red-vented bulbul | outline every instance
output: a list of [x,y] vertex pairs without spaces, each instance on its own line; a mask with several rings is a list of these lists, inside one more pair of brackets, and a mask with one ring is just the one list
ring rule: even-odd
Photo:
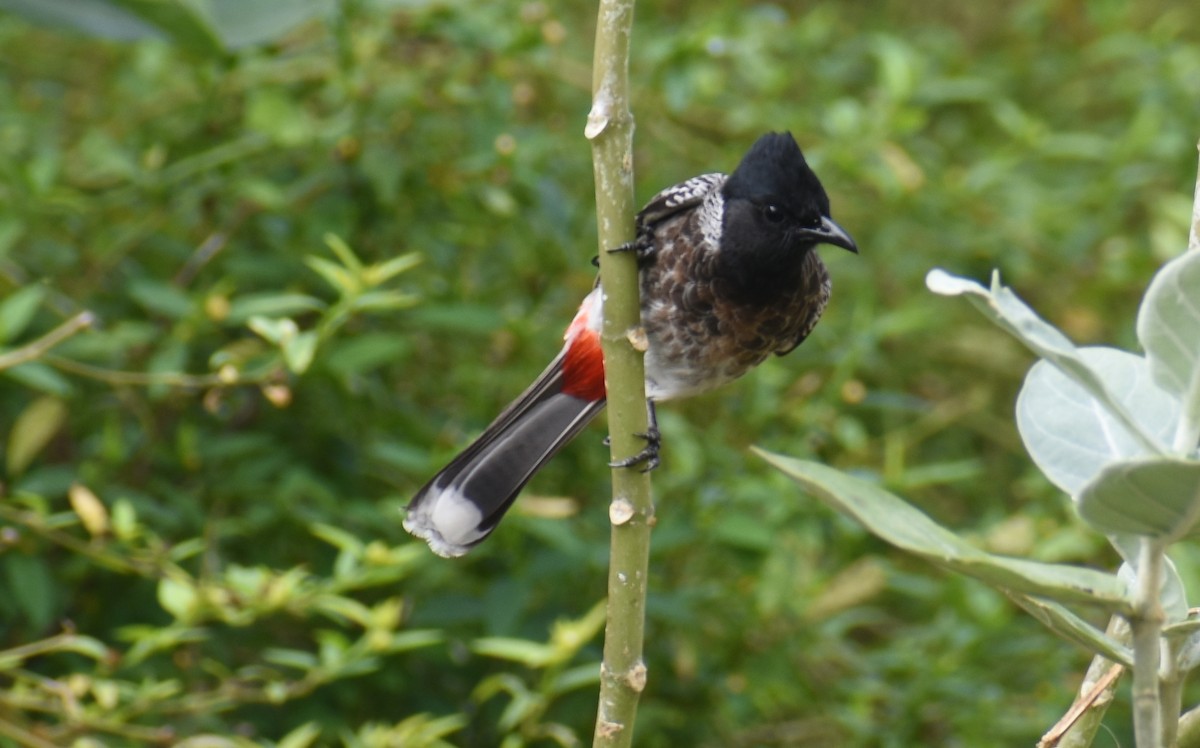
[[[736,379],[774,353],[782,356],[800,344],[816,325],[829,299],[832,282],[814,247],[822,243],[858,252],[852,237],[831,219],[828,196],[790,133],[768,133],[757,140],[732,174],[703,174],[657,193],[637,216],[637,239],[625,248],[639,253],[641,317],[648,345],[645,353],[646,395],[652,402],[702,393]],[[489,535],[532,475],[604,407],[606,393],[599,335],[604,294],[599,284],[585,299],[565,335],[566,345],[534,383],[469,446],[419,490],[408,506],[404,527],[444,557],[461,556]],[[657,430],[651,426],[650,447],[643,456],[656,463]]]

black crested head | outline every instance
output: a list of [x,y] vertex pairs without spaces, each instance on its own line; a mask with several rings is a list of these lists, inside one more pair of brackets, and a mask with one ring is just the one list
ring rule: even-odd
[[758,204],[777,203],[797,217],[829,216],[829,200],[822,185],[807,163],[791,132],[765,134],[760,137],[747,152],[736,169],[723,186],[723,194],[727,200],[746,199]]
[[722,187],[721,194],[724,200],[719,254],[721,271],[736,293],[748,299],[767,301],[779,293],[787,292],[800,280],[799,273],[806,254],[818,244],[831,244],[857,253],[856,243],[830,216],[829,199],[818,178],[808,165],[790,132],[764,134],[756,141]]

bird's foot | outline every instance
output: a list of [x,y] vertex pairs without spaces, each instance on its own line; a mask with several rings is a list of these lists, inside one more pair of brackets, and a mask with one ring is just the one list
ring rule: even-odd
[[608,253],[619,253],[632,252],[636,254],[640,267],[653,261],[657,252],[652,235],[648,232],[641,232],[634,240],[607,250]]
[[646,441],[646,446],[639,452],[629,457],[609,462],[609,467],[620,468],[628,468],[641,465],[641,472],[648,472],[657,468],[660,464],[661,435],[657,427],[652,425],[646,432],[637,433],[634,435]]

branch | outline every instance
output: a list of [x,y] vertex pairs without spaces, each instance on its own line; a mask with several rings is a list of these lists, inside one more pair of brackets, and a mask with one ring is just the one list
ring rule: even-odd
[[0,371],[36,360],[44,355],[50,350],[77,333],[92,326],[96,320],[95,315],[86,311],[77,314],[43,336],[20,348],[0,354]]
[[[1108,708],[1112,703],[1116,686],[1125,668],[1097,654],[1093,659],[1086,674],[1074,704],[1057,724],[1048,731],[1037,744],[1037,748],[1089,748],[1093,743]],[[1125,643],[1129,641],[1130,630],[1125,620],[1119,616],[1112,616],[1105,634],[1115,641]]]
[[[629,110],[628,62],[635,0],[600,0],[593,69],[593,102],[585,130],[593,149],[599,238],[600,272],[605,296],[602,341],[604,353],[612,455],[615,461],[637,453],[644,445],[636,434],[647,430],[642,353],[645,345],[638,346],[640,315],[636,254],[606,252],[631,240],[634,214],[632,167],[633,119]],[[642,658],[650,530],[653,520],[653,507],[648,474],[621,467],[613,471],[612,532],[604,654],[594,746],[607,748],[630,747],[639,696],[646,683],[646,669]]]

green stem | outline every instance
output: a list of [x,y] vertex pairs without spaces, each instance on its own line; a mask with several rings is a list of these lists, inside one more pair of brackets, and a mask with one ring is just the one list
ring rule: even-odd
[[[1198,177],[1194,195],[1193,210],[1188,246],[1188,251],[1200,251],[1200,179]],[[1198,150],[1200,150],[1200,143],[1198,143]]]
[[[604,354],[612,452],[614,461],[635,454],[645,445],[637,434],[647,430],[642,349],[637,343],[640,318],[636,256],[631,253],[606,252],[632,239],[633,194],[632,155],[633,120],[629,106],[628,63],[635,0],[600,0],[593,66],[593,102],[584,133],[593,145],[601,276],[605,295],[602,340]],[[642,658],[650,534],[653,507],[648,474],[624,467],[613,471],[612,533],[604,653],[594,747],[630,747],[638,700],[646,682],[646,669]]]
[[1161,637],[1164,615],[1160,601],[1160,591],[1163,575],[1164,549],[1159,542],[1151,538],[1141,538],[1137,570],[1137,581],[1130,621],[1134,659],[1132,694],[1135,738],[1137,748],[1162,748],[1164,743],[1162,703],[1159,685],[1159,671],[1162,647]]

